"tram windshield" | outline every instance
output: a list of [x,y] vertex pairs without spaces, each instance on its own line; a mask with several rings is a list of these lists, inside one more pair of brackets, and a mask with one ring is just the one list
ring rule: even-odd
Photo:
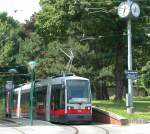
[[68,104],[69,103],[89,103],[90,101],[90,90],[89,81],[85,80],[67,80],[66,83],[68,93],[67,91]]

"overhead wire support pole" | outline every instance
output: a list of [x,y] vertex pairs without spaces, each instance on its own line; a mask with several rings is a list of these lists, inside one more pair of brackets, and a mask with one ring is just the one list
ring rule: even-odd
[[[128,38],[128,70],[131,71],[132,71],[132,38],[131,23],[131,19],[129,16],[127,23]],[[132,98],[133,94],[133,88],[132,90],[133,86],[132,79],[128,79],[128,94],[127,98],[128,96],[127,101],[127,113],[133,113],[133,102]],[[131,0],[127,0],[128,4],[130,5],[131,4]]]

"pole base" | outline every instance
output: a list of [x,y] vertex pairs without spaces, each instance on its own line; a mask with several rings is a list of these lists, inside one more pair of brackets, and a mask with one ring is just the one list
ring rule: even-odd
[[134,107],[127,107],[127,113],[130,114],[134,113]]
[[7,113],[6,116],[7,118],[11,118],[12,117],[10,113]]

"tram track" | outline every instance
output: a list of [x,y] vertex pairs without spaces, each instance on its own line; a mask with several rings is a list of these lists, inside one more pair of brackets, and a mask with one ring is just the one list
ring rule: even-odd
[[75,130],[75,133],[73,134],[79,134],[79,129],[73,126],[69,126]]
[[[95,125],[93,125],[91,124],[91,125],[87,125],[87,127],[89,126],[89,127],[94,127],[94,128],[97,128],[98,133],[100,131],[100,134],[103,131],[104,133],[103,134],[111,134],[109,133],[109,130],[107,130],[107,129],[101,126],[99,126],[95,124]],[[79,134],[80,133],[80,128],[78,128],[78,126],[69,126],[73,128],[76,130],[74,134]],[[84,132],[81,132],[81,134]],[[88,128],[89,130],[90,128]],[[79,126],[80,126],[80,125]],[[82,125],[81,125],[82,126]],[[99,129],[99,130],[98,130]],[[101,131],[100,130],[101,130]],[[93,134],[93,133],[92,134]]]
[[[95,124],[83,125],[84,124],[80,125],[70,125],[72,124],[68,125],[64,125],[56,124],[55,125],[63,128],[65,133],[70,134],[80,134],[78,133],[82,134],[86,133],[91,134],[98,133],[105,134],[109,134],[109,131],[105,128],[104,127],[94,123]],[[29,134],[27,133],[26,133],[23,131],[17,128],[17,127],[22,125],[19,124],[14,122],[10,122],[6,120],[6,122],[4,119],[2,122],[1,120],[1,125],[5,127],[7,126],[8,127],[11,129],[15,130],[17,134],[17,132],[20,134]]]
[[105,134],[109,134],[109,131],[105,128],[98,126],[92,126],[103,130],[104,130]]
[[58,125],[56,126],[64,127],[68,128],[69,127],[73,129],[74,130],[73,134],[79,134],[79,129],[74,126],[68,125]]
[[[94,127],[94,128],[97,128],[98,133],[100,131],[100,133],[102,133],[102,134],[109,134],[109,131],[105,128],[100,126],[97,126],[97,125],[87,125],[86,127],[87,127],[87,129],[90,129],[90,127]],[[74,126],[74,125],[63,125],[64,127],[70,127],[73,128],[75,131],[73,134],[78,134],[80,133],[83,134],[83,131],[81,130],[81,132],[80,132],[80,128],[77,127],[81,127],[82,125],[77,125],[77,126]],[[93,134],[93,133],[90,133]],[[98,130],[98,129],[100,129]],[[89,127],[89,128],[88,128]],[[101,130],[101,131],[100,130]],[[103,133],[102,132],[103,132]]]
[[[28,134],[24,132],[19,129],[17,129],[14,125],[14,123],[13,123],[3,120],[0,121],[4,124],[0,124],[5,127],[6,127],[6,126],[20,133],[21,134]],[[18,127],[18,124],[15,123],[16,126],[17,125]],[[9,124],[8,125],[8,123],[9,123]]]

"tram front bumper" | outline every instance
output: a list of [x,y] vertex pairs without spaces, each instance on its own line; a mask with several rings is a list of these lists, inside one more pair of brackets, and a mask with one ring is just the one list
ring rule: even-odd
[[65,122],[88,122],[92,121],[92,115],[90,114],[86,115],[80,114],[67,114],[69,115],[65,115]]

